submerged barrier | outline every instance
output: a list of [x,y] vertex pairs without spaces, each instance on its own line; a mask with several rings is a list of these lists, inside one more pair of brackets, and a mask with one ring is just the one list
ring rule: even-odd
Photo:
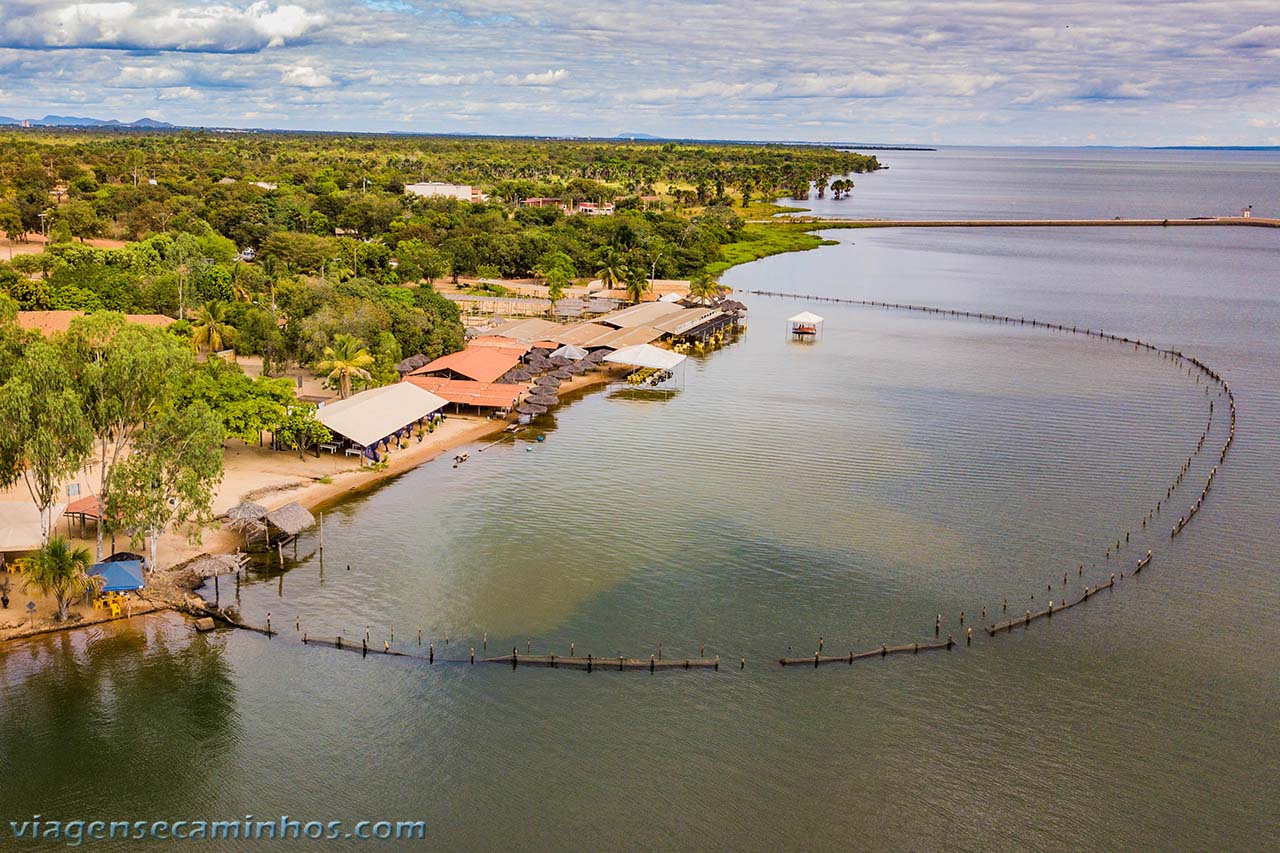
[[892,646],[885,645],[873,650],[862,652],[849,651],[847,655],[836,656],[832,655],[823,656],[820,651],[809,658],[781,658],[779,662],[783,666],[811,666],[815,668],[824,664],[846,663],[851,664],[856,661],[906,653],[917,654],[921,652],[952,649],[957,643],[949,635],[946,641],[940,642],[915,643]]
[[[707,659],[704,645],[698,657],[672,658],[662,656],[661,650],[647,658],[612,656],[577,655],[575,644],[570,643],[570,655],[562,656],[551,653],[521,653],[514,647],[509,655],[484,656],[483,651],[487,644],[487,633],[482,644],[482,655],[477,657],[475,647],[469,647],[465,658],[449,658],[436,654],[434,642],[427,644],[425,653],[393,648],[394,631],[389,639],[374,640],[367,629],[354,635],[314,636],[301,630],[300,617],[295,617],[295,641],[304,646],[314,646],[361,654],[362,657],[383,656],[423,661],[430,665],[466,665],[503,664],[513,668],[528,667],[574,669],[588,672],[601,671],[646,671],[705,670],[720,671],[722,662],[719,654]],[[189,603],[186,609],[192,614],[212,617],[229,626],[254,632],[273,638],[280,636],[279,632],[272,629],[269,613],[264,627],[248,624],[223,610]],[[747,657],[739,655],[738,668],[745,670]],[[422,647],[422,631],[417,632],[417,646]]]
[[[300,619],[295,617],[294,638],[306,646],[318,646],[368,655],[379,655],[424,661],[429,665],[503,664],[514,668],[528,667],[641,672],[707,670],[720,671],[721,657],[706,658],[704,646],[696,658],[671,658],[663,656],[662,643],[649,659],[618,656],[579,655],[571,642],[568,655],[533,654],[529,640],[523,655],[514,647],[509,655],[488,656],[488,634],[482,636],[480,658],[471,646],[465,658],[437,656],[434,643],[427,643],[425,653],[405,651],[395,645],[394,630],[388,639],[372,642],[368,628],[354,636],[315,637],[302,630]],[[909,304],[753,290],[743,290],[752,295],[883,308],[1033,327],[1133,346],[1135,351],[1146,351],[1187,370],[1186,375],[1205,385],[1205,396],[1216,384],[1219,398],[1225,396],[1230,411],[1225,438],[1218,450],[1217,463],[1210,467],[1198,497],[1171,527],[1171,538],[1177,538],[1202,509],[1236,436],[1237,406],[1233,391],[1224,378],[1197,358],[1141,340],[1087,328],[1018,317]],[[987,622],[987,606],[981,606],[981,628],[992,638],[1081,605],[1102,591],[1110,591],[1127,576],[1124,571],[1110,572],[1105,583],[1083,583],[1078,598],[1066,600],[1069,571],[1062,573],[1063,597],[1048,600],[1048,607],[1027,610],[1010,618],[1008,597],[1001,604],[1002,621]],[[822,666],[954,648],[959,644],[950,633],[942,641],[943,619],[939,613],[934,622],[934,641],[891,645],[883,644],[871,650],[840,655],[823,655],[824,640],[820,639],[813,657],[780,657],[781,667]],[[1205,427],[1164,494],[1143,517],[1140,524],[1107,543],[1104,561],[1118,560],[1122,549],[1132,544],[1133,533],[1148,530],[1165,511],[1204,452],[1216,419],[1215,399],[1210,399]],[[280,636],[272,627],[270,612],[263,627],[246,624],[224,610],[189,603],[182,609],[273,638]],[[1153,561],[1154,549],[1149,548],[1129,575],[1137,575]],[[972,645],[974,633],[972,625],[964,631],[965,646]],[[1078,563],[1077,578],[1083,581],[1086,570],[1084,563]],[[746,656],[739,656],[738,669],[745,670]],[[422,631],[417,632],[417,648],[423,647]],[[965,613],[962,609],[958,623],[965,626]],[[1099,568],[1095,562],[1088,569],[1091,574]],[[1052,581],[1045,588],[1051,594],[1055,586]],[[450,645],[446,634],[443,646]]]
[[[1229,408],[1229,419],[1225,438],[1218,451],[1218,461],[1209,470],[1198,497],[1171,527],[1170,538],[1177,538],[1202,509],[1210,493],[1220,466],[1224,464],[1235,437],[1237,422],[1237,406],[1233,391],[1223,377],[1198,358],[1139,339],[1084,327],[991,313],[967,311],[906,303],[811,295],[761,290],[742,290],[744,294],[812,302],[850,305],[916,312],[931,315],[984,320],[1006,325],[1025,326],[1133,346],[1134,350],[1150,352],[1187,371],[1186,375],[1205,387],[1205,395],[1209,397],[1211,386],[1217,385],[1219,398],[1225,395]],[[1050,599],[1047,607],[1025,610],[1021,616],[983,625],[989,637],[1023,626],[1085,603],[1102,590],[1114,590],[1117,574],[1112,572],[1105,583],[1084,586],[1080,596],[1071,601]],[[1145,530],[1166,510],[1206,446],[1215,422],[1215,401],[1210,398],[1206,423],[1190,455],[1185,460],[1164,494],[1142,518],[1138,531]],[[901,652],[953,647],[953,640],[949,635],[945,643],[883,645],[877,650],[840,656],[822,656],[822,642],[812,658],[781,658],[782,666],[814,665],[864,660]],[[1132,542],[1133,530],[1127,530],[1105,548],[1104,561],[1118,559],[1122,549]],[[1132,574],[1139,574],[1153,559],[1154,549],[1148,549],[1145,556],[1137,561]],[[940,613],[934,622],[935,638],[942,634],[942,618]],[[972,627],[966,629],[966,645],[972,644]],[[1076,576],[1083,579],[1085,567],[1081,562]],[[1002,603],[1002,612],[1008,614],[1008,598]],[[1067,586],[1069,571],[1063,574],[1063,586]],[[964,611],[960,612],[960,624],[964,626]],[[1096,571],[1096,564],[1090,564],[1089,571]],[[1121,570],[1118,577],[1123,580],[1126,574]],[[981,615],[986,622],[986,606]],[[1045,588],[1052,593],[1052,582]]]

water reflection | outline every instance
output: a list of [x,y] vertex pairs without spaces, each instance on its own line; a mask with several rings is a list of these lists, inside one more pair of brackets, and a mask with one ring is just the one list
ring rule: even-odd
[[191,636],[188,626],[174,616],[132,620],[129,624],[54,634],[17,643],[0,655],[0,797],[9,815],[58,814],[59,809],[75,808],[77,816],[102,802],[171,803],[186,808],[202,797],[200,792],[239,736],[235,685],[222,650],[226,635]]

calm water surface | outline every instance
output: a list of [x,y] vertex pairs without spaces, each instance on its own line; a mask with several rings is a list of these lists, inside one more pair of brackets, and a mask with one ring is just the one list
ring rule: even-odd
[[[491,650],[649,654],[747,656],[747,671],[627,674],[425,665],[225,632],[198,638],[175,617],[15,644],[0,655],[0,797],[6,816],[195,818],[426,819],[435,844],[464,849],[818,848],[1273,849],[1280,834],[1280,658],[1273,646],[1279,626],[1280,300],[1274,278],[1279,234],[1261,230],[1030,230],[833,232],[840,245],[736,268],[726,279],[733,287],[912,301],[1101,327],[1195,353],[1226,374],[1240,402],[1239,438],[1204,511],[1178,541],[1139,523],[1193,449],[1208,412],[1204,387],[1157,357],[1097,341],[987,323],[750,297],[750,329],[737,345],[689,362],[682,390],[668,398],[613,391],[588,395],[540,424],[547,440],[494,446],[459,468],[434,462],[327,512],[324,566],[306,536],[283,572],[263,566],[238,595],[247,616],[317,633],[416,647],[416,631],[457,658],[487,633]],[[1040,154],[978,153],[1024,181],[993,186],[949,153],[884,156],[894,169],[858,179],[853,215],[1106,215],[1122,195],[1061,191],[1061,186],[1131,184],[1131,213],[1195,214],[1242,194],[1277,196],[1278,156],[1091,152],[1053,152],[1073,162],[1065,177]],[[954,651],[818,670],[780,670],[779,655],[853,649],[932,638],[935,615],[960,637],[959,615],[1041,606],[1082,563],[1094,583],[1107,577],[1106,542],[1137,530],[1123,564],[1154,546],[1153,568],[1065,617]],[[789,343],[784,319],[805,307],[828,317],[821,342]],[[1204,187],[1243,186],[1215,200]]]

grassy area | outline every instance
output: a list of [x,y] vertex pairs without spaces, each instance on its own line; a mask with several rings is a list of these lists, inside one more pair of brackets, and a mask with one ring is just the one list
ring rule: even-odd
[[835,245],[837,241],[828,240],[810,232],[815,226],[799,223],[781,222],[771,223],[749,223],[744,226],[739,241],[722,246],[723,259],[708,265],[706,269],[710,275],[718,277],[732,267],[773,255],[789,252],[810,250],[825,245]]

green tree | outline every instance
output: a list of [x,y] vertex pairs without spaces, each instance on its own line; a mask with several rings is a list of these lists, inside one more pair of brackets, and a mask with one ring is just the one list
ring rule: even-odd
[[22,222],[20,211],[14,204],[7,202],[0,202],[0,232],[3,232],[10,244],[8,257],[13,258],[13,243],[25,237],[26,232]]
[[700,273],[691,280],[688,294],[690,299],[705,304],[712,302],[724,294],[727,289],[707,273]]
[[[105,505],[115,486],[112,475],[127,447],[165,405],[178,387],[188,387],[192,361],[189,345],[162,329],[126,323],[123,315],[111,312],[98,312],[73,320],[62,344],[64,362],[81,397],[84,411],[99,451],[99,496]],[[103,544],[103,524],[98,524],[97,557],[101,560]]]
[[50,229],[49,238],[49,243],[54,245],[65,244],[72,242],[74,236],[70,222],[63,218],[57,218]]
[[572,258],[564,251],[547,252],[539,259],[535,271],[548,285],[548,297],[551,303],[553,312],[555,306],[564,296],[565,288],[576,274],[576,270]]
[[58,536],[51,539],[31,557],[26,560],[23,587],[24,591],[35,589],[44,595],[54,597],[57,607],[57,619],[64,622],[68,617],[71,602],[88,594],[96,593],[102,586],[103,578],[86,574],[93,560],[87,548],[72,547],[65,537]]
[[225,435],[219,419],[200,401],[182,408],[168,407],[137,437],[130,455],[118,465],[115,475],[118,485],[107,504],[107,512],[117,519],[123,529],[134,531],[134,541],[144,538],[149,542],[148,568],[156,569],[158,539],[168,527],[184,529],[190,541],[197,542],[203,528],[213,521],[212,504],[213,494],[223,475],[223,442]]
[[125,164],[132,178],[133,186],[137,187],[139,183],[139,178],[146,165],[146,159],[144,151],[139,148],[133,148],[126,156]]
[[653,287],[644,270],[634,268],[627,271],[626,278],[626,295],[628,300],[633,303],[640,303]]
[[226,304],[219,301],[211,301],[206,303],[196,311],[192,321],[194,331],[193,344],[198,349],[203,349],[211,353],[223,350],[230,342],[235,334],[235,329],[226,322]]
[[613,289],[623,282],[625,277],[625,270],[622,257],[618,251],[612,246],[607,246],[601,251],[600,262],[600,268],[596,271],[596,275],[606,288]]
[[93,435],[79,397],[70,385],[61,352],[50,342],[39,340],[30,344],[12,374],[0,389],[0,488],[9,488],[20,480],[24,481],[40,515],[42,543],[47,543],[53,523],[50,510],[61,494],[62,485],[82,468],[92,451]]
[[340,333],[334,336],[332,344],[324,349],[322,358],[316,365],[319,371],[326,373],[331,384],[336,382],[340,398],[345,399],[351,395],[353,378],[366,380],[370,379],[369,369],[376,361],[360,340],[348,333]]
[[274,436],[277,443],[286,448],[298,451],[300,458],[305,458],[305,450],[332,439],[332,432],[317,419],[315,407],[307,405],[296,405],[290,409],[286,417],[275,429]]
[[181,409],[198,402],[204,404],[221,423],[225,434],[248,444],[258,442],[263,432],[273,430],[284,418],[289,407],[296,402],[292,380],[285,378],[249,377],[239,365],[214,358],[195,365],[186,375],[171,397],[171,404]]
[[70,230],[71,236],[79,238],[83,242],[86,238],[97,236],[102,231],[102,224],[97,215],[92,204],[84,200],[73,200],[64,203],[56,209],[56,216],[59,222],[64,222]]
[[425,279],[429,284],[449,274],[450,262],[448,255],[421,240],[412,238],[399,241],[396,247],[395,254],[397,261],[397,274],[401,281],[414,282]]

